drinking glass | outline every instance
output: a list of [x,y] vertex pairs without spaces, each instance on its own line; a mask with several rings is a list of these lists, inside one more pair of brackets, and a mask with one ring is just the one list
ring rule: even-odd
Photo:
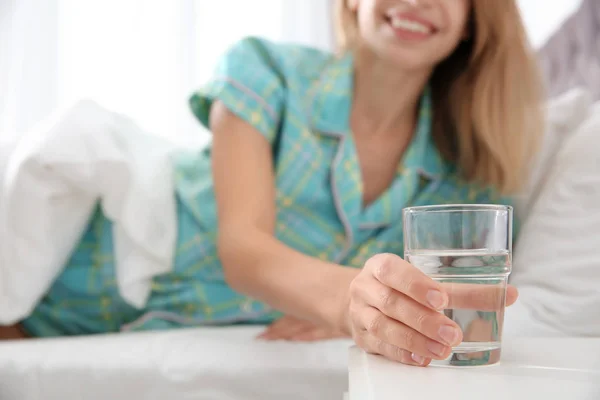
[[452,349],[451,355],[444,361],[433,360],[433,365],[470,366],[492,365],[500,361],[502,329],[504,318],[507,282],[512,266],[512,207],[500,205],[442,205],[433,206],[410,207],[403,210],[404,238],[404,259],[433,279],[441,283],[449,296],[448,308],[441,312],[459,325],[463,332],[463,342]]

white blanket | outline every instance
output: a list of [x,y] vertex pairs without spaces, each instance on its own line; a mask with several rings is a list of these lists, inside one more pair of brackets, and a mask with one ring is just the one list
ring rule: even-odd
[[170,157],[176,146],[155,136],[145,133],[129,120],[115,113],[110,112],[89,101],[83,101],[65,111],[59,112],[20,140],[6,162],[0,193],[0,324],[11,324],[28,315],[61,271],[87,224],[96,204],[100,201],[104,213],[112,220],[118,285],[124,298],[133,305],[141,307],[149,296],[151,277],[167,272],[171,268],[176,234],[176,223],[172,167]]

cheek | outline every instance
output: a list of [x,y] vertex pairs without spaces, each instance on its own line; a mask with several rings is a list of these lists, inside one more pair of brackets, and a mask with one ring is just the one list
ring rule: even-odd
[[448,14],[449,20],[450,21],[449,28],[445,33],[444,37],[445,47],[454,48],[464,39],[469,35],[468,27],[470,16],[470,1],[464,0],[450,0],[456,2]]
[[359,29],[363,38],[367,39],[373,39],[377,36],[381,23],[380,19],[375,7],[370,3],[373,3],[373,0],[360,0],[361,6],[358,10],[358,21]]
[[462,38],[467,34],[468,27],[469,21],[472,17],[472,4],[470,0],[455,0],[454,7],[452,7],[452,11],[450,16],[452,21],[452,25],[454,28],[456,35]]

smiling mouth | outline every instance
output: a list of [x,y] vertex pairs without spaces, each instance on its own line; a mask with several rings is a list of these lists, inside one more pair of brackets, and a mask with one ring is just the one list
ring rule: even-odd
[[389,14],[385,16],[388,23],[400,38],[412,40],[427,39],[437,32],[437,29],[432,25],[418,20],[409,16],[394,14]]

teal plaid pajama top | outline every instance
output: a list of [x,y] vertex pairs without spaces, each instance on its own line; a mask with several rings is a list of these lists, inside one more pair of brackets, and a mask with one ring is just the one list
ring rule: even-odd
[[[457,203],[504,203],[491,188],[485,188],[463,181],[454,166],[442,159],[430,135],[432,118],[431,101],[428,92],[423,94],[416,132],[388,190],[364,210],[362,206],[362,185],[357,153],[349,125],[353,85],[353,58],[350,54],[340,57],[296,45],[278,44],[255,38],[246,38],[231,47],[223,57],[212,80],[190,97],[191,109],[203,125],[208,126],[209,109],[214,100],[220,100],[235,114],[257,129],[272,145],[276,170],[277,238],[292,248],[315,257],[358,268],[372,255],[383,251],[403,255],[402,209],[406,206]],[[35,336],[48,336],[132,330],[160,329],[211,324],[267,323],[279,314],[264,304],[237,293],[226,284],[216,248],[216,209],[211,172],[211,145],[203,149],[181,154],[175,164],[178,217],[178,241],[172,272],[154,279],[151,296],[144,309],[136,309],[127,304],[119,294],[115,277],[111,223],[98,209],[62,274],[22,326]]]

